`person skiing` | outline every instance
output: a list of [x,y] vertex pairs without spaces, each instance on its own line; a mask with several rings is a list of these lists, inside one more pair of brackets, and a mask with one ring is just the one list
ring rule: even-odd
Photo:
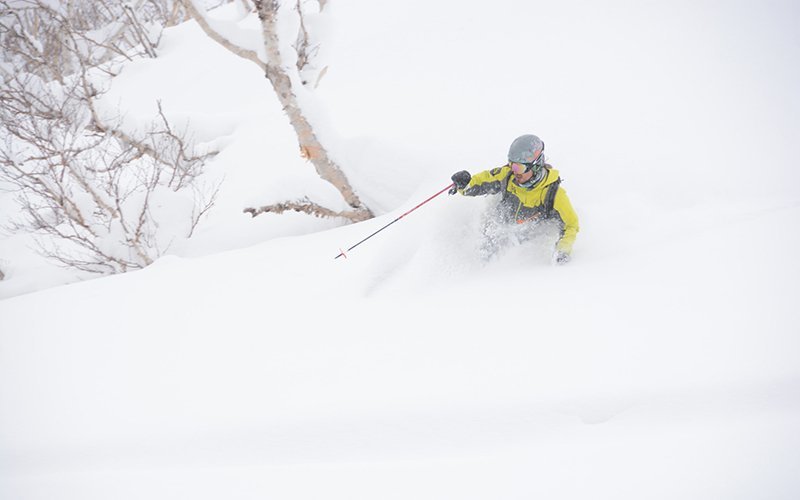
[[564,264],[570,261],[574,241],[579,230],[578,218],[561,183],[559,172],[546,162],[544,154],[544,143],[539,137],[529,134],[516,138],[510,146],[506,165],[472,175],[466,170],[457,172],[451,176],[454,186],[448,194],[460,193],[467,196],[502,194],[495,211],[488,216],[483,229],[485,238],[482,250],[487,259],[496,253],[513,235],[519,241],[525,241],[539,233],[543,226],[555,227],[558,234],[553,257],[555,263]]

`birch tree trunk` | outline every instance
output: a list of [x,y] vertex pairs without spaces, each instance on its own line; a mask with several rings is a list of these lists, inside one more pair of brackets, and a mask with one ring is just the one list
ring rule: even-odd
[[255,0],[255,5],[261,23],[267,59],[266,64],[266,76],[270,81],[297,135],[302,155],[312,162],[318,175],[335,186],[341,193],[348,205],[354,209],[350,214],[349,218],[354,221],[366,220],[373,217],[372,213],[360,200],[352,188],[347,178],[338,165],[331,160],[326,150],[318,139],[311,125],[299,106],[292,90],[292,82],[283,65],[279,47],[276,22],[279,4],[278,0]]
[[[332,184],[342,195],[351,210],[336,212],[320,206],[308,200],[272,205],[259,208],[249,208],[244,210],[254,216],[265,212],[280,213],[290,206],[295,210],[323,217],[336,216],[345,218],[353,222],[363,221],[375,217],[370,209],[363,204],[353,189],[343,171],[330,157],[316,135],[312,126],[298,103],[292,87],[292,81],[283,64],[279,46],[277,23],[277,17],[280,4],[279,0],[252,0],[261,23],[267,61],[263,62],[254,51],[245,49],[231,42],[213,28],[193,0],[182,0],[183,5],[208,36],[230,51],[239,56],[254,62],[265,72],[265,76],[270,82],[297,136],[301,155],[312,163],[318,175],[324,180]],[[321,1],[319,6],[324,7],[325,2]]]

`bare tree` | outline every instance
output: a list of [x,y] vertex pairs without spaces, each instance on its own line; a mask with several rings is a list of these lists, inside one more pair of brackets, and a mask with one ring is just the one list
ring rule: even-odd
[[[302,6],[301,0],[296,0],[295,10],[298,14],[299,22],[298,36],[293,46],[297,54],[296,66],[301,75],[305,68],[309,66],[319,50],[319,44],[315,44],[311,42],[311,36],[306,26],[306,21],[304,12]],[[308,83],[304,78],[302,82],[304,86]]]
[[[278,0],[252,0],[261,24],[266,57],[266,61],[262,60],[256,52],[236,45],[215,30],[201,9],[196,5],[195,0],[181,0],[188,12],[211,38],[235,54],[256,63],[265,73],[273,88],[297,136],[301,155],[312,163],[318,175],[324,180],[330,183],[340,192],[350,209],[342,211],[335,211],[319,205],[309,199],[245,209],[246,212],[254,216],[266,212],[279,213],[286,210],[287,205],[294,210],[325,217],[342,217],[354,222],[368,219],[373,217],[371,210],[361,201],[340,166],[333,161],[315,133],[312,125],[299,105],[293,87],[293,80],[283,63],[277,26],[277,20],[280,4]],[[308,43],[307,31],[304,36],[305,26],[301,21],[301,31],[294,48],[299,51],[298,64],[307,64],[314,48]],[[297,8],[302,17],[301,5],[298,1]],[[324,7],[326,1],[322,0],[319,7]]]
[[[115,121],[102,117],[95,104],[103,86],[118,69],[120,59],[155,55],[155,45],[143,18],[176,12],[162,3],[140,1],[136,3],[71,2],[59,9],[41,0],[0,1],[0,38],[4,44],[3,65],[14,69],[4,73],[0,99],[1,129],[0,178],[15,187],[21,210],[20,218],[12,223],[14,229],[38,232],[39,252],[66,265],[97,273],[114,273],[144,267],[165,251],[174,235],[164,235],[159,226],[160,216],[174,208],[172,204],[188,199],[191,206],[183,209],[187,214],[182,236],[190,237],[199,219],[213,204],[216,192],[203,193],[196,185],[208,154],[196,154],[184,132],[175,131],[167,120],[159,102],[157,118],[145,133],[137,137],[125,133]],[[146,5],[163,7],[145,13]],[[120,18],[128,21],[119,26]]]

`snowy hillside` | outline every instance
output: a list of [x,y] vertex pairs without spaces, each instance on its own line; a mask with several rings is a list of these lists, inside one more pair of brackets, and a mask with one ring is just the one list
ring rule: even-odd
[[[192,238],[143,271],[48,288],[73,279],[27,255],[21,236],[2,239],[9,276],[0,286],[0,381],[0,499],[340,499],[411,498],[795,499],[800,493],[800,263],[800,177],[795,170],[800,124],[798,7],[787,1],[760,6],[722,2],[465,2],[380,2],[332,0],[317,21],[324,34],[325,77],[305,99],[325,141],[378,218],[353,226],[294,214],[250,218],[241,208],[307,195],[335,206],[341,200],[297,154],[296,138],[258,68],[219,49],[191,22],[165,31],[156,60],[132,62],[116,80],[103,103],[122,108],[129,127],[136,127],[153,113],[158,98],[171,119],[188,123],[199,141],[221,149],[209,167],[209,182],[223,180],[218,204]],[[523,133],[540,134],[581,219],[573,262],[553,268],[547,242],[514,247],[487,265],[477,255],[480,219],[494,200],[442,194],[357,248],[345,260],[333,257],[448,185],[455,170],[478,171],[503,164],[510,140]],[[213,15],[251,30],[258,24],[225,7]]]

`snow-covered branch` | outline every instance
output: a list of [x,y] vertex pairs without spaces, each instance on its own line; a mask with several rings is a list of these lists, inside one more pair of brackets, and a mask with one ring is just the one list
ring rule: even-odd
[[331,218],[338,217],[351,220],[356,214],[352,211],[336,211],[329,209],[311,201],[307,197],[302,200],[279,203],[258,207],[245,208],[242,212],[248,213],[253,217],[266,213],[280,214],[289,211],[304,213],[317,217],[324,218]]
[[220,26],[207,16],[204,9],[196,4],[195,0],[180,0],[186,9],[191,18],[194,19],[205,33],[216,42],[234,54],[257,64],[262,70],[266,70],[266,64],[261,60],[256,52],[237,45],[221,34]]
[[[125,132],[115,121],[102,115],[95,105],[116,65],[108,56],[115,53],[121,57],[155,56],[155,46],[150,44],[141,21],[149,15],[133,9],[146,6],[145,2],[104,4],[90,13],[91,2],[71,2],[61,11],[38,0],[0,1],[0,37],[3,41],[2,66],[14,69],[5,73],[0,94],[0,137],[4,138],[0,154],[0,178],[16,190],[20,211],[8,227],[37,233],[40,252],[62,264],[95,273],[114,273],[144,267],[164,252],[175,237],[190,237],[200,218],[214,203],[216,192],[208,193],[196,186],[209,153],[197,154],[186,134],[173,130],[159,102],[158,116],[145,133],[139,136]],[[175,221],[174,212],[186,215],[182,227],[162,225],[165,217]],[[129,20],[120,28],[119,21]]]

